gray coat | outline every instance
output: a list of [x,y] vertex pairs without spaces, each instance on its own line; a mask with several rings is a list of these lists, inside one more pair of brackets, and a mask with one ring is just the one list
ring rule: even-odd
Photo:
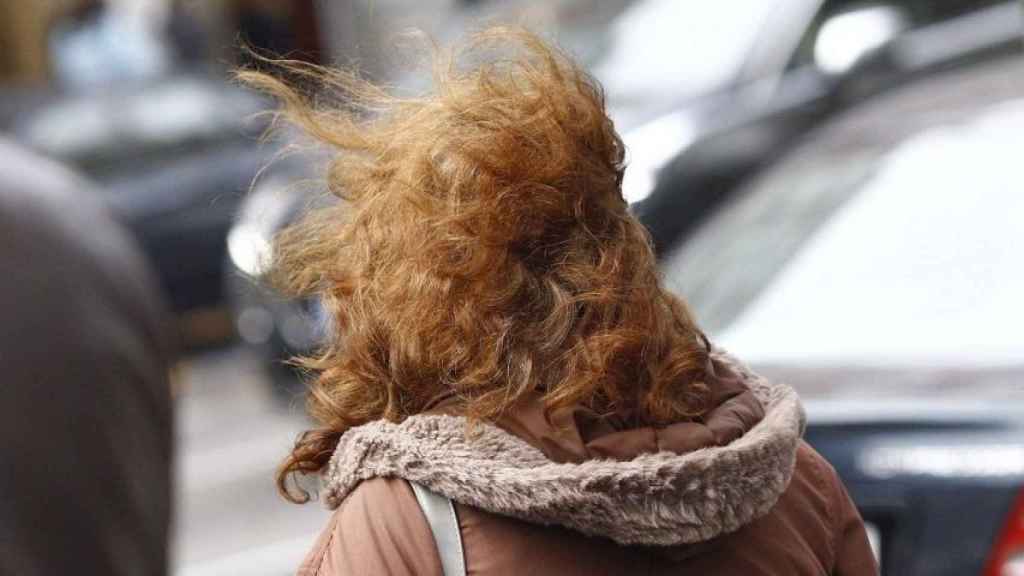
[[38,575],[67,574],[149,575],[166,573],[170,493],[172,422],[168,369],[173,350],[161,298],[150,271],[132,243],[99,204],[96,191],[64,169],[0,139],[0,447],[0,574]]

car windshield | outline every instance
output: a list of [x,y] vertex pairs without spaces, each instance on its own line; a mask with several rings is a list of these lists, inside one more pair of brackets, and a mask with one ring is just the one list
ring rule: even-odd
[[1024,202],[1020,191],[1024,178],[1019,168],[1019,135],[1024,132],[1024,99],[988,105],[965,121],[947,122],[915,131],[892,146],[847,145],[796,155],[762,177],[708,221],[688,242],[665,259],[666,282],[686,298],[712,337],[723,346],[754,362],[792,364],[990,366],[1024,365],[1024,343],[1018,328],[1024,321],[1024,271],[1020,255]]
[[737,75],[756,39],[760,29],[776,2],[761,0],[732,0],[728,2],[697,2],[673,0],[638,0],[614,20],[599,43],[603,48],[593,60],[593,70],[608,92],[610,101],[623,105],[659,98],[669,99],[702,93],[721,87]]

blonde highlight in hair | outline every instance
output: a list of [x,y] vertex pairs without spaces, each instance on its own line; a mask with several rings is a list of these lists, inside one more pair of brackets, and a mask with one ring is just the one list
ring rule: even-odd
[[285,482],[291,474],[322,471],[340,437],[347,429],[378,419],[401,421],[446,397],[473,421],[495,421],[525,396],[539,390],[548,410],[583,404],[603,413],[627,410],[656,426],[702,413],[708,348],[684,304],[662,288],[647,232],[630,213],[621,193],[625,149],[606,113],[600,86],[569,58],[529,32],[494,27],[475,36],[463,49],[435,56],[432,92],[416,97],[398,97],[347,72],[285,62],[283,69],[322,88],[311,96],[264,72],[242,71],[241,80],[275,94],[283,103],[282,115],[336,152],[326,174],[329,191],[343,201],[314,211],[279,235],[275,248],[276,281],[291,293],[320,297],[333,315],[333,336],[316,356],[300,360],[313,374],[307,406],[320,427],[303,435],[279,471],[278,485],[288,498],[305,502],[309,494],[289,492]]

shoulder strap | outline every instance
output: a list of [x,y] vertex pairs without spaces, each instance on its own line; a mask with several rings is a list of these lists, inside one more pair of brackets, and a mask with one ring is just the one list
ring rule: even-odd
[[427,520],[435,540],[443,569],[444,576],[466,576],[466,572],[461,535],[455,510],[451,500],[430,490],[415,482],[409,482],[415,494],[417,500]]

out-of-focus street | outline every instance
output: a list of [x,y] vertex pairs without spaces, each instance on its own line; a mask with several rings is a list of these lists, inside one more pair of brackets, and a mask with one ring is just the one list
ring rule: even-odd
[[190,576],[221,574],[281,575],[293,573],[329,514],[318,501],[295,506],[279,496],[274,485],[274,471],[296,436],[307,424],[299,402],[288,407],[272,398],[263,367],[254,355],[241,347],[198,354],[181,364],[176,419],[177,456],[174,539],[172,546],[173,573]]
[[[237,81],[236,71],[252,69],[289,76],[255,55],[281,56],[319,66],[358,64],[360,74],[406,95],[428,88],[430,73],[410,65],[490,24],[525,25],[578,60],[604,90],[607,113],[625,148],[626,168],[617,192],[649,232],[666,287],[686,301],[704,334],[770,379],[793,385],[807,406],[805,439],[835,467],[869,528],[882,574],[1020,576],[1024,571],[1024,359],[1021,253],[1024,181],[1018,166],[1024,126],[1024,5],[1014,0],[432,0],[0,0],[0,222],[30,222],[29,206],[48,208],[74,263],[87,260],[74,250],[92,244],[110,299],[96,305],[87,297],[105,293],[62,264],[31,234],[18,248],[0,225],[7,286],[27,287],[0,316],[0,366],[23,360],[23,373],[3,377],[0,424],[12,424],[0,485],[29,513],[0,512],[0,573],[68,573],[62,569],[9,569],[5,547],[25,534],[52,549],[59,525],[82,550],[66,552],[63,562],[79,562],[88,553],[110,563],[81,573],[146,573],[145,560],[179,576],[293,574],[331,514],[320,500],[294,505],[278,494],[274,473],[301,433],[310,428],[296,371],[282,359],[313,354],[340,332],[330,290],[288,299],[268,287],[276,237],[311,208],[339,205],[337,175],[325,175],[323,163],[338,150],[309,147],[291,130],[269,131],[273,99]],[[61,355],[56,376],[39,377],[37,358],[18,351],[28,342],[47,361],[61,347],[90,360],[85,369]],[[312,83],[298,87],[311,101],[347,105],[349,97]],[[64,286],[71,295],[30,302],[45,291],[28,283],[33,268],[44,287]],[[119,323],[95,322],[92,338],[68,308],[86,318],[109,311]],[[68,495],[73,473],[89,479],[94,491]],[[49,196],[55,190],[75,197],[73,211]],[[52,505],[49,529],[41,519],[39,501]],[[59,474],[42,453],[75,471]],[[173,474],[168,428],[173,410]],[[171,363],[173,403],[165,393]]]

